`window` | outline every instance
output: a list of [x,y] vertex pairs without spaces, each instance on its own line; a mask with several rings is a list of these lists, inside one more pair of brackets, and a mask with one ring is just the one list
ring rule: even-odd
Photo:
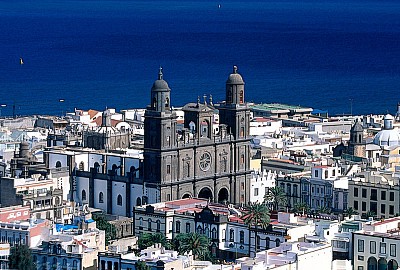
[[215,239],[213,240],[217,239],[217,231],[215,227],[214,227],[211,232],[211,235],[212,239]]
[[234,242],[234,231],[232,228],[230,231],[230,240],[228,241],[233,242]]
[[244,103],[244,94],[242,89],[239,93],[239,103],[242,104]]
[[367,189],[363,188],[362,189],[362,198],[367,198]]
[[266,239],[266,249],[269,249],[270,247],[270,239],[268,236]]
[[395,257],[396,257],[396,244],[390,244],[390,256]]
[[359,201],[354,201],[354,209],[357,210],[359,209],[358,202]]
[[86,201],[87,200],[86,196],[86,192],[87,191],[83,190],[82,189],[81,196],[82,201]]
[[376,201],[377,199],[377,190],[375,189],[371,189],[371,195],[370,199]]
[[335,176],[336,170],[334,170],[336,169],[332,170],[332,176]]
[[381,200],[386,200],[386,191],[381,191]]
[[157,232],[160,232],[161,227],[161,223],[160,220],[157,220],[156,223],[156,228]]
[[328,171],[325,171],[325,178],[328,178]]
[[357,243],[358,245],[358,252],[364,252],[364,240],[359,239]]
[[80,171],[84,171],[84,162],[83,161],[79,163],[79,169]]
[[186,223],[186,233],[190,233],[191,229],[190,228],[190,223]]
[[358,188],[355,187],[353,191],[354,197],[358,197]]
[[152,223],[151,219],[148,219],[148,231],[152,231],[152,230],[151,221]]
[[261,241],[261,240],[260,236],[257,235],[256,241],[257,251],[260,249]]
[[240,244],[244,244],[244,231],[240,231]]
[[366,202],[364,201],[362,201],[362,211],[366,211]]
[[386,205],[385,204],[381,204],[381,214],[385,214],[386,210],[385,207]]
[[318,170],[315,170],[314,175],[317,179],[318,176]]
[[117,197],[117,204],[118,206],[122,206],[122,196],[119,194]]
[[179,221],[177,221],[176,224],[176,233],[180,233],[181,222]]
[[380,254],[386,254],[386,243],[380,243]]
[[359,266],[358,265],[357,270],[364,270],[364,267],[363,266]]
[[254,196],[258,196],[259,190],[260,189],[256,188],[254,190]]
[[99,195],[99,203],[104,203],[104,196],[103,192],[100,192]]
[[392,201],[394,201],[394,192],[390,192],[390,196],[389,200]]
[[275,241],[276,247],[279,247],[280,245],[280,239],[277,238]]
[[57,161],[56,164],[56,168],[60,168],[62,165],[60,161]]
[[394,207],[395,206],[391,205],[389,207],[389,215],[394,215]]
[[374,241],[370,241],[370,253],[372,254],[376,254],[376,242]]
[[171,172],[171,166],[169,165],[167,165],[167,174],[170,174]]
[[240,158],[241,162],[241,164],[244,164],[245,162],[245,157],[243,153],[241,156],[241,160]]

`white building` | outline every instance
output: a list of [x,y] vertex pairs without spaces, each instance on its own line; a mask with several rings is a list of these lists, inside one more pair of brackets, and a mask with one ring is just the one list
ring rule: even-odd
[[354,244],[353,255],[353,269],[361,270],[374,269],[396,270],[399,268],[400,256],[399,254],[400,250],[400,217],[396,217],[380,221],[371,221],[365,224],[364,229],[353,233]]
[[332,250],[330,244],[322,243],[315,243],[296,242],[292,243],[285,243],[275,248],[257,253],[255,258],[242,258],[237,260],[240,265],[240,269],[245,270],[263,270],[267,269],[286,270],[307,270],[312,269],[327,270],[331,270],[331,266]]

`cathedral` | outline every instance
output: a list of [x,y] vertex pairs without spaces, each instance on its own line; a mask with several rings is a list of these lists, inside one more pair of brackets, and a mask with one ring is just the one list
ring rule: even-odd
[[[250,111],[244,100],[245,95],[244,82],[235,65],[226,82],[226,101],[215,105],[210,101],[188,103],[183,107],[184,117],[183,128],[179,127],[176,114],[171,108],[171,89],[163,77],[161,67],[158,76],[151,89],[151,104],[146,108],[144,126],[144,182],[160,191],[160,201],[164,201],[192,197],[206,198],[211,201],[238,204],[250,202],[250,140],[249,131]],[[219,115],[219,128],[213,128],[214,115],[217,110]]]

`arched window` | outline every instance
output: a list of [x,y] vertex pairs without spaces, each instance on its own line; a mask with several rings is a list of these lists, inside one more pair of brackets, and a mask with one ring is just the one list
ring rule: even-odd
[[239,103],[242,104],[244,103],[244,93],[242,89],[239,93]]
[[97,162],[95,162],[94,165],[95,171],[98,172],[99,172],[100,164]]
[[57,161],[56,164],[56,168],[60,168],[62,165],[60,161]]
[[227,170],[227,158],[225,157],[223,157],[221,161],[221,172],[226,172]]
[[359,138],[359,143],[363,142],[362,141],[362,135],[360,133]]
[[279,247],[280,245],[280,239],[277,238],[275,241],[276,245],[276,247]]
[[99,203],[104,203],[104,196],[103,192],[100,192],[99,195]]
[[86,192],[87,191],[83,190],[82,189],[81,196],[82,201],[86,201],[87,200],[86,196]]
[[185,171],[186,169],[186,177],[190,177],[190,162],[186,162]]
[[119,194],[117,197],[117,204],[118,206],[122,206],[122,196]]
[[232,85],[228,91],[227,102],[227,103],[231,103],[232,101],[232,92],[233,90]]
[[180,233],[181,227],[181,223],[182,222],[178,221],[176,223],[176,231],[175,229],[176,233]]
[[133,178],[137,177],[136,176],[136,170],[135,166],[131,166],[130,168],[130,172]]
[[136,201],[136,206],[141,206],[142,202],[141,203],[141,199],[139,196]]
[[189,228],[191,228],[190,223],[187,222],[186,225],[186,233],[190,233],[191,229]]
[[143,219],[141,216],[139,219],[139,226],[143,226]]
[[157,99],[155,96],[153,99],[153,108],[156,109],[157,109]]
[[244,231],[240,231],[240,244],[244,244]]
[[270,247],[270,239],[268,236],[266,239],[266,249],[269,249]]
[[161,224],[160,220],[157,220],[156,223],[156,228],[157,232],[160,232],[161,228]]
[[165,102],[165,108],[169,108],[169,99],[170,98],[166,97]]
[[63,263],[62,264],[63,266],[67,266],[67,260],[65,259],[63,259]]
[[56,206],[60,205],[60,199],[61,198],[57,197],[55,199],[55,204]]
[[112,165],[112,170],[113,172],[117,172],[118,166],[115,164]]
[[325,174],[325,178],[328,178],[328,171],[326,169]]
[[211,232],[212,236],[211,234],[212,239],[217,239],[217,231],[215,227],[214,227]]
[[151,219],[148,219],[148,231],[152,231],[152,228],[151,223],[152,223]]
[[84,162],[83,161],[79,163],[79,169],[80,171],[84,171]]
[[228,241],[233,242],[234,242],[234,229],[230,229],[230,240]]
[[197,233],[199,234],[203,234],[202,227],[199,225],[198,224],[196,231],[197,229]]

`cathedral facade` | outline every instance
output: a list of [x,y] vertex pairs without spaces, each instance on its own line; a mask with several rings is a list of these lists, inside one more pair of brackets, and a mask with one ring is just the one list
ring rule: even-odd
[[[183,107],[184,115],[184,127],[178,129],[177,116],[171,108],[171,90],[163,77],[162,69],[159,70],[158,78],[154,83],[151,90],[151,104],[146,108],[144,126],[144,181],[160,190],[160,201],[165,201],[190,197],[208,198],[212,201],[237,204],[248,203],[250,199],[250,138],[249,133],[250,111],[244,100],[245,92],[243,79],[235,67],[226,82],[226,98],[225,102],[215,105],[211,102],[196,102],[187,104]],[[219,114],[219,125],[217,129],[213,129],[213,116],[217,110]]]

